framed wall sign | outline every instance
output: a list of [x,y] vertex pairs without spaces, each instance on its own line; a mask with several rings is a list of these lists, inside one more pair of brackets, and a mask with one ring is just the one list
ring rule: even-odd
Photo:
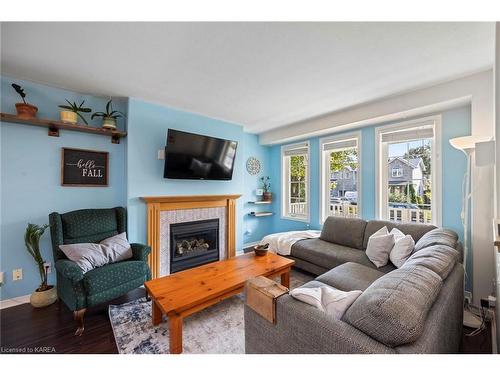
[[109,153],[105,152],[89,150],[69,148],[62,148],[61,153],[61,186],[68,186],[93,187],[103,187],[108,186]]

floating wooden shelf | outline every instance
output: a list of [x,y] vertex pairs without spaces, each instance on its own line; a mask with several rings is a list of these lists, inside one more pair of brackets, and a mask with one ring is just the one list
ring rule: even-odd
[[271,216],[275,214],[272,212],[253,212],[255,213],[250,213],[248,214],[249,216],[258,217]]
[[111,137],[111,143],[120,144],[120,138],[127,137],[127,132],[115,130],[111,130],[84,125],[76,124],[70,124],[59,121],[50,120],[34,118],[35,119],[24,119],[11,114],[1,113],[1,122],[18,123],[48,128],[48,135],[51,136],[59,137],[59,130],[64,130],[84,132]]
[[257,205],[264,204],[272,204],[272,201],[250,201],[247,203],[251,204],[255,204]]

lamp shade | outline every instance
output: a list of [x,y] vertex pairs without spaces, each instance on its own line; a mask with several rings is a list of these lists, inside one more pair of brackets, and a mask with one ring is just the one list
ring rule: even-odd
[[466,136],[453,138],[449,140],[450,144],[455,148],[462,151],[467,154],[473,151],[476,147],[476,143],[485,142],[489,141],[492,137],[486,136],[470,135],[472,136]]

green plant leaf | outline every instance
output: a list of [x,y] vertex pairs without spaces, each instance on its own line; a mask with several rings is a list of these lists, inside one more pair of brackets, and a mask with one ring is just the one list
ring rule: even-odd
[[82,119],[85,124],[88,125],[88,123],[86,119],[78,112],[76,112],[78,116]]
[[64,109],[72,111],[72,107],[65,105],[60,105],[57,107]]
[[92,111],[91,108],[82,108],[81,107],[80,112],[89,113]]

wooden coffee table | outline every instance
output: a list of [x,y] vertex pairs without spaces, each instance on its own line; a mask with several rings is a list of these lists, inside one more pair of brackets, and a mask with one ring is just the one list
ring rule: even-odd
[[182,353],[182,324],[183,318],[241,292],[247,280],[259,276],[274,277],[279,275],[284,286],[289,287],[290,277],[290,271],[294,261],[272,253],[260,257],[250,253],[221,261],[215,262],[145,282],[146,289],[152,300],[152,317],[153,325],[161,324],[163,313],[168,317],[170,353]]

